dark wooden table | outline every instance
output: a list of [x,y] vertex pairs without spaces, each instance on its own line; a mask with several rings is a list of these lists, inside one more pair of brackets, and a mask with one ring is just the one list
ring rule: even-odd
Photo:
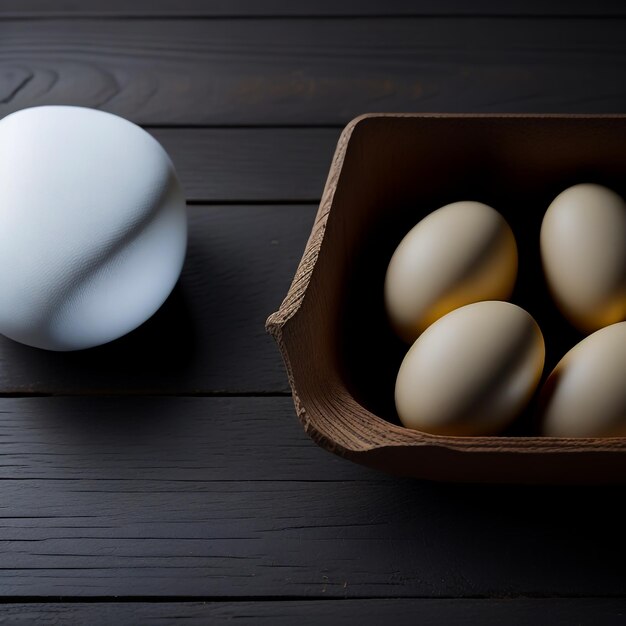
[[626,108],[626,6],[623,2],[440,0],[282,2],[278,0],[0,0],[0,117],[27,106],[62,103],[98,107],[143,124],[171,153],[187,193],[190,224],[189,253],[180,283],[162,310],[138,331],[110,345],[74,354],[48,353],[0,340],[0,592],[4,601],[0,623],[144,624],[224,622],[237,616],[239,624],[410,624],[623,623],[626,619],[626,519],[623,488],[557,488],[438,485],[388,477],[331,456],[308,441],[296,419],[279,353],[264,331],[264,320],[285,294],[308,235],[337,137],[347,120],[365,111],[430,111],[623,112]]

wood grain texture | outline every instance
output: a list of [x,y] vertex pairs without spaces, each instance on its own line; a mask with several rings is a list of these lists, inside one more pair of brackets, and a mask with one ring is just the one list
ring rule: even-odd
[[189,248],[181,279],[167,302],[148,322],[132,333],[110,344],[87,351],[56,353],[30,348],[0,336],[0,393],[184,393],[287,393],[289,389],[280,356],[264,328],[265,318],[281,301],[289,286],[311,228],[316,206],[195,206],[189,208]]
[[492,0],[473,0],[470,4],[464,0],[342,0],[311,0],[294,2],[287,0],[136,0],[130,2],[123,0],[58,0],[53,3],[48,0],[4,0],[0,5],[0,16],[36,18],[47,17],[168,17],[258,17],[379,16],[421,16],[444,15],[448,16],[469,15],[475,16],[496,15],[519,16],[595,16],[626,15],[626,9],[620,0],[607,0],[591,3],[581,0],[511,0],[496,5]]
[[305,437],[295,419],[290,398],[7,398],[0,400],[0,476],[3,498],[0,510],[1,596],[152,596],[217,598],[336,597],[457,597],[537,595],[616,596],[623,594],[624,526],[626,519],[619,488],[569,489],[439,485],[389,478],[326,454]]
[[319,201],[340,130],[336,129],[181,129],[151,129],[151,134],[160,141],[172,158],[184,188],[188,201],[217,203],[224,202]]
[[0,22],[0,116],[33,105],[68,103],[101,108],[143,124],[340,124],[365,111],[473,111],[620,112],[626,104],[624,23],[619,19],[503,19],[390,18],[376,19],[258,20],[64,20],[6,21]]
[[[624,515],[620,488],[541,488],[438,485],[391,478],[327,454],[308,440],[296,418],[279,354],[264,332],[263,321],[285,294],[311,228],[316,207],[296,204],[318,199],[341,125],[366,110],[519,111],[620,112],[625,106],[623,18],[626,8],[622,2],[513,1],[497,5],[498,15],[549,15],[549,19],[484,19],[495,11],[487,0],[396,1],[166,0],[0,0],[0,53],[0,116],[29,105],[72,104],[100,107],[146,125],[172,155],[190,202],[214,205],[190,207],[190,249],[182,280],[165,307],[140,330],[114,344],[89,352],[62,355],[42,352],[0,339],[0,394],[84,394],[77,397],[0,398],[0,597],[24,603],[0,606],[0,623],[135,624],[233,622],[244,624],[439,623],[617,623],[624,622]],[[174,397],[136,394],[255,394],[281,397]],[[472,596],[604,596],[600,598],[526,598],[479,600]],[[344,19],[357,11],[368,17]]]
[[234,620],[239,626],[291,626],[295,623],[305,626],[358,624],[364,626],[377,626],[392,619],[395,626],[439,626],[443,624],[495,626],[525,626],[531,623],[544,623],[547,618],[552,626],[568,626],[591,623],[597,626],[609,626],[623,623],[626,613],[626,602],[621,599],[539,599],[522,598],[491,600],[459,599],[392,599],[242,602],[124,603],[98,603],[6,604],[0,608],[1,624],[12,625],[62,623],[68,626],[89,624],[93,626],[158,625],[180,621],[189,626],[212,624],[232,624]]
[[98,397],[16,398],[0,398],[0,478],[6,488],[10,481],[89,481],[93,483],[119,481],[120,486],[129,481],[179,483],[183,489],[186,483],[249,482],[293,481],[300,482],[390,481],[388,476],[345,461],[318,448],[305,436],[294,414],[291,397],[225,397],[197,398],[144,396],[131,398]]

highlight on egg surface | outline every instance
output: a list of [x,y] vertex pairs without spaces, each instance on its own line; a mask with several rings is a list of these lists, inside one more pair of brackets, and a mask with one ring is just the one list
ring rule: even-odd
[[548,378],[541,393],[541,421],[543,434],[552,437],[616,437],[626,436],[626,321],[605,327],[588,336],[574,347],[562,358]]
[[583,332],[592,332],[600,328],[626,319],[626,203],[617,193],[603,186],[592,184],[579,184],[567,189],[557,196],[550,205],[543,219],[540,236],[541,256],[546,277],[551,293],[564,316],[575,326]]
[[395,386],[395,400],[397,412],[401,422],[406,427],[437,435],[458,436],[496,435],[517,417],[530,400],[539,382],[543,370],[545,349],[542,333],[532,316],[517,305],[500,301],[484,301],[461,307],[440,318],[417,339],[406,355],[400,367]]
[[513,290],[517,274],[518,259],[515,238],[507,222],[496,210],[481,202],[463,201],[447,205],[431,213],[410,230],[397,247],[388,266],[384,287],[385,306],[392,329],[407,343],[411,343],[431,324],[454,309],[478,301],[508,299]]

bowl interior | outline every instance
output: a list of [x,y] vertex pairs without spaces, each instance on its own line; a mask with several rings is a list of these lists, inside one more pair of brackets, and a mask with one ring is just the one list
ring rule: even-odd
[[[511,300],[529,311],[538,322],[546,342],[545,378],[567,350],[584,337],[559,314],[546,288],[539,253],[539,235],[542,218],[552,199],[562,190],[576,183],[593,182],[606,185],[624,196],[623,158],[624,118],[614,117],[380,117],[363,118],[356,126],[350,138],[333,201],[320,258],[329,255],[335,278],[326,285],[337,296],[335,360],[341,381],[357,402],[370,412],[394,424],[399,424],[393,401],[396,373],[408,347],[393,334],[386,319],[383,301],[383,282],[389,258],[406,232],[428,213],[452,201],[475,200],[491,205],[503,214],[515,233],[519,256],[518,280]],[[534,402],[505,435],[536,435]]]

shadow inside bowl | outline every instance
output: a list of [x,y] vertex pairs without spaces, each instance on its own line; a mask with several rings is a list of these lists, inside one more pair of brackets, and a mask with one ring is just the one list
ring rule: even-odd
[[[364,186],[382,186],[386,177],[396,191],[387,193],[379,188],[359,191],[358,200],[369,215],[366,228],[353,237],[338,323],[340,329],[339,366],[344,383],[354,398],[372,413],[394,424],[400,424],[394,405],[394,391],[397,372],[409,346],[396,337],[390,327],[384,307],[383,285],[388,263],[396,247],[409,230],[426,215],[446,204],[462,200],[474,200],[488,204],[500,212],[511,226],[518,246],[519,266],[516,287],[510,300],[528,311],[540,325],[546,344],[546,359],[542,383],[565,353],[585,336],[569,324],[557,309],[547,287],[542,268],[539,247],[540,228],[545,211],[556,195],[569,186],[583,182],[603,184],[623,194],[624,184],[616,165],[607,166],[607,156],[580,146],[574,151],[571,146],[553,147],[549,159],[541,150],[540,137],[507,150],[507,144],[493,143],[493,136],[486,132],[481,142],[470,132],[473,141],[463,143],[453,157],[446,158],[444,153],[426,155],[418,148],[402,148],[400,154],[412,153],[414,168],[407,168],[406,163],[397,164],[377,176],[364,170],[375,166],[375,159],[361,158],[357,172]],[[531,436],[537,434],[536,395],[526,410],[503,434]],[[356,211],[348,202],[345,208]],[[508,147],[516,139],[514,132]],[[410,138],[397,140],[410,143]]]

